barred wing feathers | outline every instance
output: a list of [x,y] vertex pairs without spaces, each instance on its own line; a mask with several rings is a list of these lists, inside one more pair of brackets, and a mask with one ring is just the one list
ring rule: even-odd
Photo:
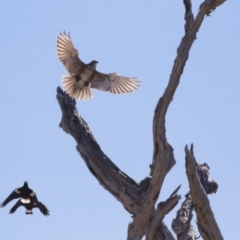
[[65,31],[63,33],[59,33],[61,34],[57,37],[57,54],[59,59],[63,64],[67,71],[71,74],[76,75],[78,71],[80,71],[85,65],[80,59],[78,55],[78,51],[75,48],[71,40],[70,33],[66,34]]
[[91,79],[91,87],[99,90],[106,91],[110,92],[114,94],[119,94],[128,93],[132,92],[136,90],[140,87],[140,82],[134,79],[136,79],[137,78],[132,78],[120,76],[116,73],[104,74],[97,71],[95,71]]

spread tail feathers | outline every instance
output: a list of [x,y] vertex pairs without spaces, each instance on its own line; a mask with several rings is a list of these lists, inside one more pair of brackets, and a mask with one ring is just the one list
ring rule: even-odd
[[29,215],[27,214],[33,214],[32,210],[26,210],[25,214]]
[[63,76],[62,81],[63,86],[65,90],[72,98],[77,99],[84,100],[88,100],[92,98],[93,96],[90,86],[91,85],[86,86],[82,86],[78,83],[80,82],[76,82],[75,78],[71,76]]

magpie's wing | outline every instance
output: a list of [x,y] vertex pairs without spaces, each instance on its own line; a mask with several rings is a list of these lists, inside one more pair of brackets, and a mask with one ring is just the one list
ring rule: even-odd
[[78,51],[75,48],[71,40],[70,33],[66,34],[65,31],[63,33],[59,33],[61,34],[57,37],[57,54],[59,59],[63,64],[67,71],[71,74],[72,74],[76,75],[85,65],[80,59],[78,55]]
[[29,195],[30,202],[35,203],[39,202],[38,201],[36,193],[31,189],[31,191]]
[[11,208],[9,212],[10,214],[14,213],[17,209],[19,207],[22,205],[21,200],[18,200],[15,205]]
[[135,79],[137,78],[132,78],[120,76],[116,73],[104,74],[97,71],[94,71],[94,73],[90,81],[91,83],[91,87],[99,90],[106,91],[116,94],[130,93],[136,90],[140,87],[140,82]]
[[50,212],[44,204],[39,201],[38,202],[38,207],[41,212],[44,216],[49,216],[50,214]]
[[21,196],[21,190],[20,192],[18,188],[17,188],[0,204],[0,207],[4,207],[5,206],[11,201],[14,199],[22,197]]

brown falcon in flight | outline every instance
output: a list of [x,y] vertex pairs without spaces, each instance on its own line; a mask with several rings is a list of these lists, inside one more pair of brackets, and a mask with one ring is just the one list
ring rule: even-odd
[[63,76],[62,81],[65,91],[74,99],[86,100],[92,98],[93,96],[91,89],[92,88],[117,94],[129,93],[134,91],[140,86],[139,82],[132,78],[120,76],[115,73],[106,74],[96,71],[96,66],[98,62],[94,60],[87,64],[86,64],[80,60],[77,49],[75,49],[70,37],[70,33],[66,34],[65,31],[57,37],[57,51],[58,57],[70,75]]

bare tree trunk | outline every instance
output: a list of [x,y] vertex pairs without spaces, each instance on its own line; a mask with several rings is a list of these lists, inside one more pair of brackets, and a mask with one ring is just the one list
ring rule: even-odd
[[[144,179],[139,184],[118,168],[104,153],[94,138],[86,122],[77,113],[75,100],[71,99],[61,88],[57,88],[57,99],[62,111],[62,118],[60,126],[63,130],[71,135],[76,141],[77,145],[77,149],[90,171],[103,187],[111,193],[117,200],[121,202],[126,210],[133,215],[133,220],[128,227],[128,240],[140,240],[145,235],[147,240],[155,239],[160,240],[171,240],[175,239],[163,221],[164,216],[170,212],[177,204],[181,198],[177,193],[180,187],[175,190],[167,200],[158,204],[156,210],[155,208],[162,186],[164,180],[167,174],[175,164],[173,149],[167,141],[165,131],[166,133],[165,120],[167,110],[172,100],[179,83],[192,45],[203,21],[205,16],[207,16],[226,0],[206,0],[201,4],[196,18],[194,18],[191,7],[191,0],[184,0],[185,12],[185,33],[177,50],[177,55],[172,70],[168,84],[163,95],[159,100],[156,107],[153,122],[153,141],[154,149],[150,175]],[[187,219],[184,220],[188,227],[187,234],[184,238],[179,232],[178,225],[173,223],[173,228],[179,239],[185,239],[190,236],[188,239],[196,239],[194,231],[190,223],[192,216],[191,212],[195,208],[197,215],[199,230],[204,239],[223,239],[213,216],[205,191],[208,193],[216,191],[217,186],[215,182],[209,189],[204,191],[200,184],[204,185],[204,181],[199,181],[199,174],[195,160],[192,154],[186,149],[186,163],[191,195],[188,195],[182,206],[188,211]],[[206,204],[206,208],[198,201],[202,201]],[[191,181],[194,176],[194,182]]]

